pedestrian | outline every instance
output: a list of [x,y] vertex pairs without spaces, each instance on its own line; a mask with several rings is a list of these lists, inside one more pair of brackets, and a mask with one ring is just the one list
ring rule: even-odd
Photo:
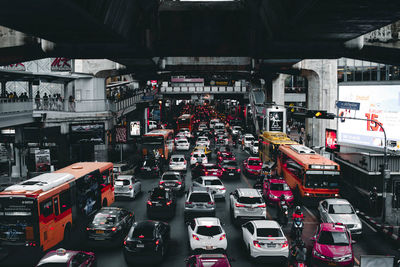
[[37,109],[38,111],[41,107],[40,102],[40,94],[38,90],[35,97],[36,110]]
[[73,96],[71,94],[69,97],[69,111],[70,111],[74,112],[75,110],[75,100]]
[[301,135],[299,138],[299,144],[303,144],[303,139]]
[[57,103],[58,111],[64,110],[63,109],[63,100],[60,93],[59,95],[58,93],[57,99]]
[[45,111],[46,110],[48,110],[49,100],[49,98],[46,92],[43,97],[43,102]]

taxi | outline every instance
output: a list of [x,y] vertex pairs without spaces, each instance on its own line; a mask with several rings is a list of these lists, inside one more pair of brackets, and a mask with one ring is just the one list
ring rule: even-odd
[[94,253],[92,252],[76,251],[63,249],[63,248],[56,249],[58,250],[49,251],[39,262],[36,266],[87,266],[89,267],[96,266],[96,258]]
[[207,147],[205,146],[197,146],[195,147],[194,148],[192,154],[196,151],[200,151],[202,152],[206,155],[208,159],[211,159],[211,155],[212,151]]
[[266,179],[264,180],[263,191],[263,195],[266,202],[270,204],[277,205],[280,199],[281,195],[284,195],[286,201],[289,205],[293,205],[294,197],[292,192],[290,188],[284,179]]
[[259,177],[261,174],[262,166],[263,164],[260,158],[256,157],[249,157],[249,158],[243,161],[243,171],[246,176],[251,177]]

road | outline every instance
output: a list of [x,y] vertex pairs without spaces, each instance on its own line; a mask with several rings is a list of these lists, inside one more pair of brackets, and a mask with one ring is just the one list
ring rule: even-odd
[[[173,219],[168,221],[171,227],[171,242],[168,255],[160,266],[185,266],[184,260],[189,255],[187,230],[183,220],[183,213],[184,197],[178,197],[177,212]],[[225,201],[218,201],[216,215],[225,225],[223,226],[227,234],[228,245],[227,254],[229,258],[233,260],[233,266],[264,266],[266,264],[250,262],[243,247],[240,228],[232,224],[229,214],[229,198]],[[370,227],[363,222],[364,235],[353,245],[356,265],[359,265],[360,255],[394,255],[400,258],[400,252],[393,247]],[[74,249],[80,249],[88,251],[95,251],[98,261],[98,267],[109,266],[127,266],[124,260],[121,248],[93,248],[85,247],[84,236],[82,233],[75,233]],[[146,203],[148,195],[148,191],[158,184],[157,178],[148,178],[142,177],[142,193],[134,200],[118,200],[112,205],[126,208],[134,212],[137,221],[146,220]],[[305,228],[303,234],[303,240],[310,246],[310,238],[313,234],[318,223],[317,212],[316,208],[312,207],[303,207],[303,211],[305,216]],[[240,180],[229,181],[223,180],[228,194],[239,187],[251,187],[254,181],[247,179],[243,174]],[[35,265],[35,262],[29,261],[21,257],[16,261],[9,257],[7,261],[0,262],[1,266],[10,266],[23,263],[27,266]],[[242,162],[249,154],[238,149],[234,149],[238,162]],[[275,219],[277,214],[276,208],[268,207],[268,219]],[[189,169],[186,174],[186,190],[191,183],[191,173]],[[283,229],[286,235],[289,236],[291,222]],[[190,152],[185,152],[187,159]],[[213,161],[215,161],[215,153],[213,153]],[[139,262],[137,266],[143,266]]]

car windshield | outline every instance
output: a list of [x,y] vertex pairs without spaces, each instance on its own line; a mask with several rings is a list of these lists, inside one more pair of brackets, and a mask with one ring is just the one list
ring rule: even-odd
[[339,184],[338,183],[340,177],[337,175],[308,174],[306,176],[305,186],[311,188],[338,188]]
[[245,140],[248,141],[253,141],[254,139],[254,137],[252,137],[248,136],[250,137],[245,137]]
[[234,126],[233,129],[236,130],[241,130],[241,127],[239,126]]
[[162,180],[179,180],[179,177],[177,175],[171,174],[165,174],[167,175],[163,175]]
[[97,213],[93,220],[94,225],[95,224],[106,225],[114,225],[116,221],[116,215],[107,214],[101,213]]
[[248,165],[253,166],[261,166],[262,165],[261,161],[257,160],[249,160],[248,163]]
[[258,146],[259,142],[258,144],[258,141],[255,141],[253,144],[253,146]]
[[271,183],[270,188],[270,190],[275,191],[290,191],[290,189],[288,185],[284,183]]
[[224,161],[223,163],[223,167],[225,168],[234,167],[236,168],[238,166],[236,162],[234,161]]
[[203,167],[207,170],[213,169],[217,169],[218,168],[217,165],[213,165],[215,164],[211,165],[207,165]]
[[190,195],[189,202],[210,202],[211,200],[210,196],[208,195],[210,194],[204,193],[193,193]]
[[177,143],[180,144],[186,144],[189,142],[185,140],[178,140]]
[[221,227],[219,226],[198,226],[197,230],[197,234],[205,236],[214,236],[222,233]]
[[119,186],[123,186],[130,185],[130,181],[128,180],[124,180],[126,179],[122,180],[122,179],[120,180],[117,179],[115,182],[115,185]]
[[184,158],[180,157],[172,157],[171,160],[173,162],[184,162]]
[[349,204],[334,204],[329,206],[329,213],[332,214],[352,214],[355,212]]
[[129,234],[130,238],[151,239],[155,238],[154,237],[154,226],[152,225],[143,225],[139,224],[138,226],[132,227]]
[[318,242],[319,244],[328,245],[344,246],[348,246],[349,244],[349,240],[345,232],[338,232],[322,231],[319,237]]
[[205,184],[206,186],[215,185],[222,185],[222,182],[219,180],[205,180]]
[[238,200],[239,203],[248,204],[262,204],[263,202],[263,200],[259,197],[240,197]]
[[282,232],[280,229],[276,228],[258,228],[257,231],[257,236],[260,237],[283,237]]
[[150,197],[151,200],[155,200],[164,199],[166,196],[166,191],[158,188],[157,188],[153,190]]

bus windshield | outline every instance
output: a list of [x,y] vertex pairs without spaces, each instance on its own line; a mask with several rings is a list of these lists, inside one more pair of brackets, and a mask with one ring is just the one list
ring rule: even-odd
[[162,136],[143,136],[142,140],[142,144],[145,145],[160,145],[162,146],[164,142],[164,137]]
[[317,174],[307,174],[306,176],[305,183],[305,187],[312,188],[338,188],[339,184],[338,185],[339,179],[339,175],[335,175]]

